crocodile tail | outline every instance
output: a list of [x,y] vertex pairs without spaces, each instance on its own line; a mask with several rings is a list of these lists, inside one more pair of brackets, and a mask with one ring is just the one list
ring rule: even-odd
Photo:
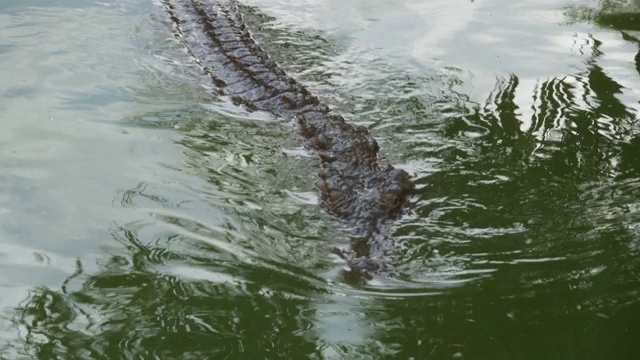
[[316,183],[323,206],[331,213],[345,222],[351,229],[352,248],[342,253],[353,269],[366,273],[376,272],[389,268],[381,258],[391,240],[383,236],[389,220],[398,214],[413,187],[413,183],[406,172],[386,164],[378,155],[379,147],[366,128],[349,124],[342,116],[333,112],[323,104],[304,87],[284,72],[256,42],[244,24],[234,0],[229,0],[229,8],[217,0],[162,0],[173,22],[176,36],[209,76],[219,91],[251,109],[266,111],[280,117],[295,118],[301,134],[305,139],[306,146],[316,152],[323,164]]

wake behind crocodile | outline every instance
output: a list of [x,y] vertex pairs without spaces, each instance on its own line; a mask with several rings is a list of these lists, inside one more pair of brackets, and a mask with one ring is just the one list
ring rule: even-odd
[[343,116],[334,112],[303,86],[283,71],[254,40],[243,21],[234,1],[225,6],[218,0],[162,0],[174,24],[174,33],[210,78],[220,94],[227,96],[251,110],[270,112],[277,117],[295,119],[306,146],[318,155],[322,163],[316,184],[322,204],[330,213],[339,218],[350,228],[351,248],[340,252],[355,273],[367,276],[385,271],[390,266],[384,260],[383,245],[390,240],[385,235],[390,220],[398,215],[414,185],[407,173],[386,163],[378,154],[379,146],[366,128],[347,123]]

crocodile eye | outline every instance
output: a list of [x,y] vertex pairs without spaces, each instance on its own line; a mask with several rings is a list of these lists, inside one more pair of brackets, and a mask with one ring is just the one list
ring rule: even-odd
[[375,153],[377,153],[379,150],[379,146],[376,140],[372,138],[371,137],[368,141],[368,146],[371,151]]
[[329,141],[323,134],[319,134],[315,136],[314,141],[317,147],[321,149],[326,149],[329,145]]

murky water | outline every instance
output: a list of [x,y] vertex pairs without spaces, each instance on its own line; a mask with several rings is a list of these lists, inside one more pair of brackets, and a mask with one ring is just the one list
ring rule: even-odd
[[394,223],[388,257],[401,275],[358,285],[346,281],[342,263],[331,255],[334,246],[348,246],[347,232],[319,207],[313,184],[320,162],[304,150],[290,120],[247,111],[212,95],[198,66],[172,37],[171,25],[161,6],[149,0],[63,2],[4,0],[0,2],[0,304],[0,345],[2,358],[75,359],[127,358],[136,359],[381,359],[637,359],[640,355],[640,30],[639,1],[429,1],[245,0],[241,9],[254,34],[282,67],[355,123],[369,126],[389,160],[413,174],[419,186],[403,217]]

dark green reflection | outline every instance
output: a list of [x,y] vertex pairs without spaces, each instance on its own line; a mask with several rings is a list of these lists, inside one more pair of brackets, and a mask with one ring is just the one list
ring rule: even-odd
[[[396,358],[469,359],[635,359],[640,353],[640,344],[635,339],[640,323],[640,251],[637,208],[640,191],[638,164],[637,111],[622,100],[625,89],[601,64],[601,43],[596,37],[585,70],[538,81],[528,101],[515,101],[522,82],[517,74],[499,79],[484,103],[466,107],[439,117],[444,123],[439,132],[426,126],[410,126],[411,134],[431,138],[419,144],[411,155],[416,161],[433,157],[443,159],[432,173],[419,181],[425,185],[416,204],[417,219],[407,220],[398,231],[408,243],[410,260],[405,252],[406,270],[417,280],[441,279],[464,281],[470,277],[477,279],[434,298],[383,301],[388,323],[401,324],[399,330],[386,332],[384,343],[394,344],[399,351]],[[398,125],[395,130],[401,132],[409,128]],[[482,270],[489,272],[491,276],[481,277]]]
[[582,21],[592,21],[598,25],[603,27],[612,28],[618,30],[631,30],[640,31],[640,4],[637,0],[633,1],[617,0],[599,0],[597,7],[586,6],[582,5],[571,6],[567,7],[566,15],[568,20],[573,22]]
[[[15,325],[28,330],[23,344],[14,346],[38,359],[114,358],[147,359],[260,358],[295,358],[300,354],[314,355],[316,345],[297,333],[311,326],[301,314],[309,302],[294,294],[315,292],[313,288],[294,277],[284,275],[267,268],[214,260],[203,247],[201,257],[187,257],[159,246],[148,246],[142,244],[135,231],[120,228],[113,234],[116,240],[127,245],[131,254],[110,257],[98,274],[84,275],[81,270],[65,284],[62,292],[35,288],[31,295],[14,313],[12,320]],[[170,265],[177,267],[187,263],[194,269],[200,268],[215,274],[216,270],[223,274],[226,267],[232,267],[235,274],[233,278],[226,276],[219,282],[208,280],[185,280],[175,276],[163,274],[157,266]]]

